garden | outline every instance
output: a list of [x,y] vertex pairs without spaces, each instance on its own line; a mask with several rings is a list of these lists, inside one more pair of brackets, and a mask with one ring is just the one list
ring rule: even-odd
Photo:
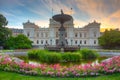
[[[59,63],[63,62],[67,63],[68,62],[80,62],[80,61],[88,59],[88,60],[95,59],[100,56],[97,53],[91,50],[85,50],[87,49],[78,51],[71,53],[73,52],[67,52],[62,54],[62,53],[60,54],[56,52],[49,52],[45,50],[33,50],[28,52],[28,61],[21,60],[17,59],[13,56],[2,54],[0,54],[0,70],[2,71],[13,72],[25,75],[39,76],[42,77],[77,77],[93,77],[106,75],[111,74],[119,74],[120,72],[120,56],[115,56],[110,58],[106,60],[104,60],[98,63],[91,63],[77,64],[66,66],[67,65],[62,65]],[[41,63],[36,64],[30,63],[29,63],[29,60],[33,60]],[[92,55],[89,55],[90,53]],[[89,51],[89,54],[88,53]],[[53,63],[55,64],[52,64]]]

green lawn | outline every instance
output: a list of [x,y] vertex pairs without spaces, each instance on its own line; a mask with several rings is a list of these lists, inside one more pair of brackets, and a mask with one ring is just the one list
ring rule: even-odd
[[115,74],[111,75],[101,76],[97,77],[93,77],[81,78],[57,78],[45,77],[31,76],[23,75],[15,73],[9,72],[0,71],[0,80],[120,80],[120,75],[119,77],[120,73]]

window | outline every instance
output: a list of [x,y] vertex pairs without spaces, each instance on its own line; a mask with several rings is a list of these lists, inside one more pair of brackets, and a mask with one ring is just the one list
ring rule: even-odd
[[37,37],[39,37],[39,33],[37,33]]
[[67,31],[65,34],[65,37],[67,37]]
[[48,33],[46,33],[46,37],[48,37]]
[[56,32],[56,37],[58,37],[58,32]]
[[84,37],[86,37],[86,33],[84,33]]
[[77,44],[77,40],[76,39],[75,44]]
[[96,32],[92,33],[94,34],[94,37],[96,37]]
[[75,33],[75,37],[77,37],[77,33]]
[[46,39],[46,44],[48,44],[48,41]]
[[27,34],[28,38],[30,35],[29,31]]
[[80,40],[80,44],[82,44],[82,40]]
[[80,37],[82,37],[82,33],[80,33]]
[[86,40],[85,39],[84,44],[86,44]]
[[37,40],[37,44],[39,44],[39,40]]
[[41,44],[43,44],[43,40],[41,40]]
[[96,40],[94,40],[94,44],[96,44]]
[[43,37],[43,33],[41,33],[41,37]]

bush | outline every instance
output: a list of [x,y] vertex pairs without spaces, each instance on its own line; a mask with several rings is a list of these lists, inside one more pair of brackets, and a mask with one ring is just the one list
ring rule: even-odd
[[87,49],[83,49],[75,52],[66,52],[62,54],[63,53],[56,52],[52,52],[45,50],[32,50],[28,52],[28,58],[34,60],[45,63],[51,63],[66,62],[80,62],[81,59],[86,59],[84,60],[91,59],[96,59],[98,57],[98,53],[92,50]]
[[77,51],[82,55],[82,59],[94,59],[98,58],[99,55],[96,51],[88,49],[84,49]]
[[50,52],[46,50],[32,50],[28,52],[28,55],[29,59],[36,60],[41,62],[52,63],[56,63],[61,61],[61,55],[55,52]]
[[41,62],[52,63],[57,63],[61,61],[61,55],[55,52],[49,52],[47,53],[46,53],[42,55],[40,55],[40,60]]
[[38,59],[38,52],[40,51],[36,50],[30,50],[32,51],[28,51],[28,58],[34,60]]
[[81,58],[81,55],[77,53],[65,52],[67,53],[61,54],[62,56],[62,60],[66,62],[79,62]]

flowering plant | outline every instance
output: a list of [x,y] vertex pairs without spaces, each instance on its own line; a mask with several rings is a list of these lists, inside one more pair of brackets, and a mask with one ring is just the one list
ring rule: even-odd
[[77,65],[66,67],[68,66],[62,66],[59,64],[53,64],[55,65],[51,64],[52,65],[44,64],[30,64],[23,61],[17,61],[12,57],[8,55],[1,55],[0,53],[0,68],[1,70],[10,71],[16,72],[24,74],[35,75],[45,76],[58,77],[75,77],[92,76],[96,76],[106,74],[110,74],[118,72],[120,72],[120,56],[115,56],[98,64],[97,63],[95,64],[88,63],[88,64],[81,65]]

